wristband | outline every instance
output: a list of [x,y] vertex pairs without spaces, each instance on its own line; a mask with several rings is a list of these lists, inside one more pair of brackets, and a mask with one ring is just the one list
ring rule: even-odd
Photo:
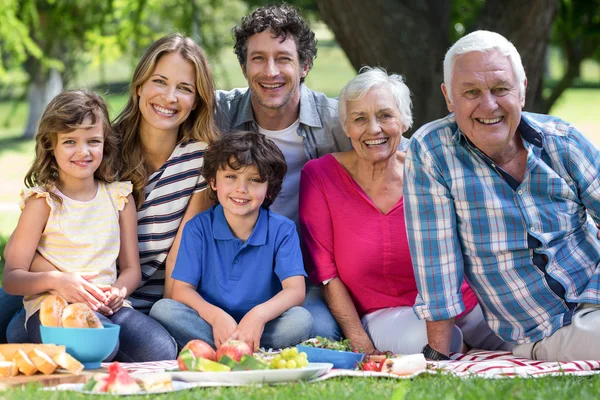
[[425,357],[425,358],[437,361],[446,361],[451,360],[449,357],[437,351],[429,346],[429,344],[427,344],[422,348],[422,353]]

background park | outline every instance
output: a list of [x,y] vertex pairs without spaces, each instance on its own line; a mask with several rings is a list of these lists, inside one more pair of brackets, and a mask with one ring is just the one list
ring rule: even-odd
[[[369,0],[296,0],[288,2],[299,6],[311,21],[319,42],[317,59],[305,82],[308,87],[334,97],[362,65],[379,65],[391,72],[403,74],[413,94],[415,127],[445,115],[446,111],[439,85],[442,80],[441,64],[445,51],[457,38],[475,29],[487,29],[501,33],[514,43],[521,53],[528,77],[526,110],[552,114],[571,122],[600,147],[600,32],[600,0]],[[45,103],[63,88],[88,87],[104,95],[110,106],[111,118],[117,115],[127,100],[127,85],[136,63],[147,45],[167,32],[180,31],[192,36],[209,54],[218,89],[247,86],[232,48],[231,29],[249,10],[268,1],[251,0],[0,0],[0,252],[16,225],[19,215],[18,202],[24,176],[33,158],[35,126]],[[492,398],[589,398],[600,391],[600,378],[566,377],[495,380],[472,379],[466,380],[440,376],[424,376],[410,381],[340,378],[321,383],[266,387],[201,389],[164,396],[182,398],[361,398],[367,393],[378,397],[467,399]],[[36,387],[6,395],[22,398],[77,398],[81,396],[40,392]]]

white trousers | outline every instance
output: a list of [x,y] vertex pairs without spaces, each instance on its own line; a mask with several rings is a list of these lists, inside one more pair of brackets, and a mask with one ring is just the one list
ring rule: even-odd
[[[370,337],[376,349],[383,351],[389,350],[396,354],[410,354],[419,353],[428,341],[425,320],[419,320],[413,311],[413,307],[396,307],[379,310],[366,315],[360,320],[365,330]],[[480,306],[478,304],[473,310],[455,322],[450,350],[452,352],[461,352],[463,341],[472,347],[488,350],[511,350],[513,345],[506,343],[492,332],[484,319]]]

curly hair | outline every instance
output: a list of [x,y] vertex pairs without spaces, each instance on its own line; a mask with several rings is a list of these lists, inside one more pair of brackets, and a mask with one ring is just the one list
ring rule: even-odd
[[121,179],[131,181],[133,185],[133,195],[138,209],[144,202],[144,189],[148,180],[146,157],[140,140],[139,131],[142,116],[139,106],[138,88],[149,79],[161,57],[168,54],[177,53],[190,62],[194,67],[196,75],[196,106],[179,128],[178,135],[178,143],[186,143],[194,140],[203,141],[209,144],[216,140],[219,134],[214,117],[214,96],[215,86],[209,62],[203,50],[190,38],[178,33],[173,33],[160,38],[149,47],[136,66],[130,85],[129,100],[125,107],[115,120],[113,127],[121,139],[121,158],[122,162]]
[[[317,41],[314,33],[310,28],[308,22],[301,17],[298,9],[291,5],[284,3],[280,5],[271,5],[258,8],[251,14],[242,18],[241,24],[233,28],[233,32],[235,39],[234,51],[241,65],[245,69],[247,61],[247,50],[249,38],[255,34],[268,30],[272,32],[274,38],[279,38],[283,43],[289,34],[294,38],[296,45],[300,62],[303,67],[308,64],[308,71],[312,68],[313,62],[317,55]],[[304,77],[302,77],[300,82],[304,82]]]
[[[54,151],[58,141],[58,134],[73,132],[78,129],[89,129],[98,123],[102,124],[104,136],[103,155],[102,161],[94,174],[95,179],[107,182],[115,181],[118,170],[118,140],[110,125],[109,112],[103,99],[96,93],[86,90],[69,90],[61,93],[52,99],[43,112],[35,139],[35,158],[31,167],[24,178],[25,186],[29,188],[36,186],[42,186],[58,204],[62,204],[62,199],[51,190],[59,185],[58,165],[54,156]],[[89,124],[85,119],[89,117]]]
[[[202,174],[208,183],[216,182],[217,171],[227,166],[235,171],[248,166],[256,166],[262,179],[268,183],[267,194],[261,207],[268,208],[274,202],[282,187],[283,180],[287,171],[287,166],[284,155],[276,144],[264,135],[256,132],[246,131],[237,131],[225,135],[209,147],[204,156]],[[210,188],[210,197],[218,203],[216,192]]]

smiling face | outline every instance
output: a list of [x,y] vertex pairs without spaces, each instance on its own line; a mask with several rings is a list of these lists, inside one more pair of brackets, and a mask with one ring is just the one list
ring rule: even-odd
[[141,85],[137,91],[139,98],[139,107],[143,118],[140,124],[140,130],[144,132],[150,130],[161,131],[176,135],[181,124],[185,122],[194,108],[197,90],[195,85],[196,77],[194,66],[191,62],[185,59],[178,53],[169,53],[160,58],[148,80]]
[[458,56],[454,62],[452,81],[452,103],[447,92],[446,85],[441,86],[450,112],[454,112],[457,123],[460,129],[476,147],[492,158],[511,147],[515,138],[526,96],[519,94],[519,87],[509,58],[494,50],[487,52],[471,52]]
[[216,192],[219,203],[223,206],[225,216],[230,226],[241,219],[258,218],[260,208],[266,196],[268,187],[268,182],[262,179],[256,166],[252,165],[248,166],[244,166],[238,170],[234,170],[227,165],[217,170],[215,181],[211,181],[211,188]]
[[[68,133],[57,133],[56,144],[53,151],[54,157],[57,163],[59,175],[59,180],[62,186],[71,182],[86,183],[93,183],[94,179],[94,174],[102,162],[104,145],[104,133],[102,123],[98,122],[89,129],[80,128]],[[85,126],[91,124],[91,118],[87,116],[81,124]],[[102,121],[98,117],[96,121]]]
[[352,145],[359,158],[374,163],[388,160],[396,151],[400,143],[402,133],[407,130],[401,119],[401,114],[396,105],[395,99],[390,89],[384,86],[371,88],[360,100],[346,102],[346,117],[344,125],[346,135],[351,139]]
[[296,44],[291,34],[282,42],[280,37],[274,37],[269,29],[249,37],[247,45],[247,59],[245,69],[242,65],[244,74],[247,79],[252,95],[252,104],[255,112],[262,107],[269,109],[276,109],[284,111],[298,112],[300,79],[306,76],[309,70],[308,62],[303,66],[299,59]]

